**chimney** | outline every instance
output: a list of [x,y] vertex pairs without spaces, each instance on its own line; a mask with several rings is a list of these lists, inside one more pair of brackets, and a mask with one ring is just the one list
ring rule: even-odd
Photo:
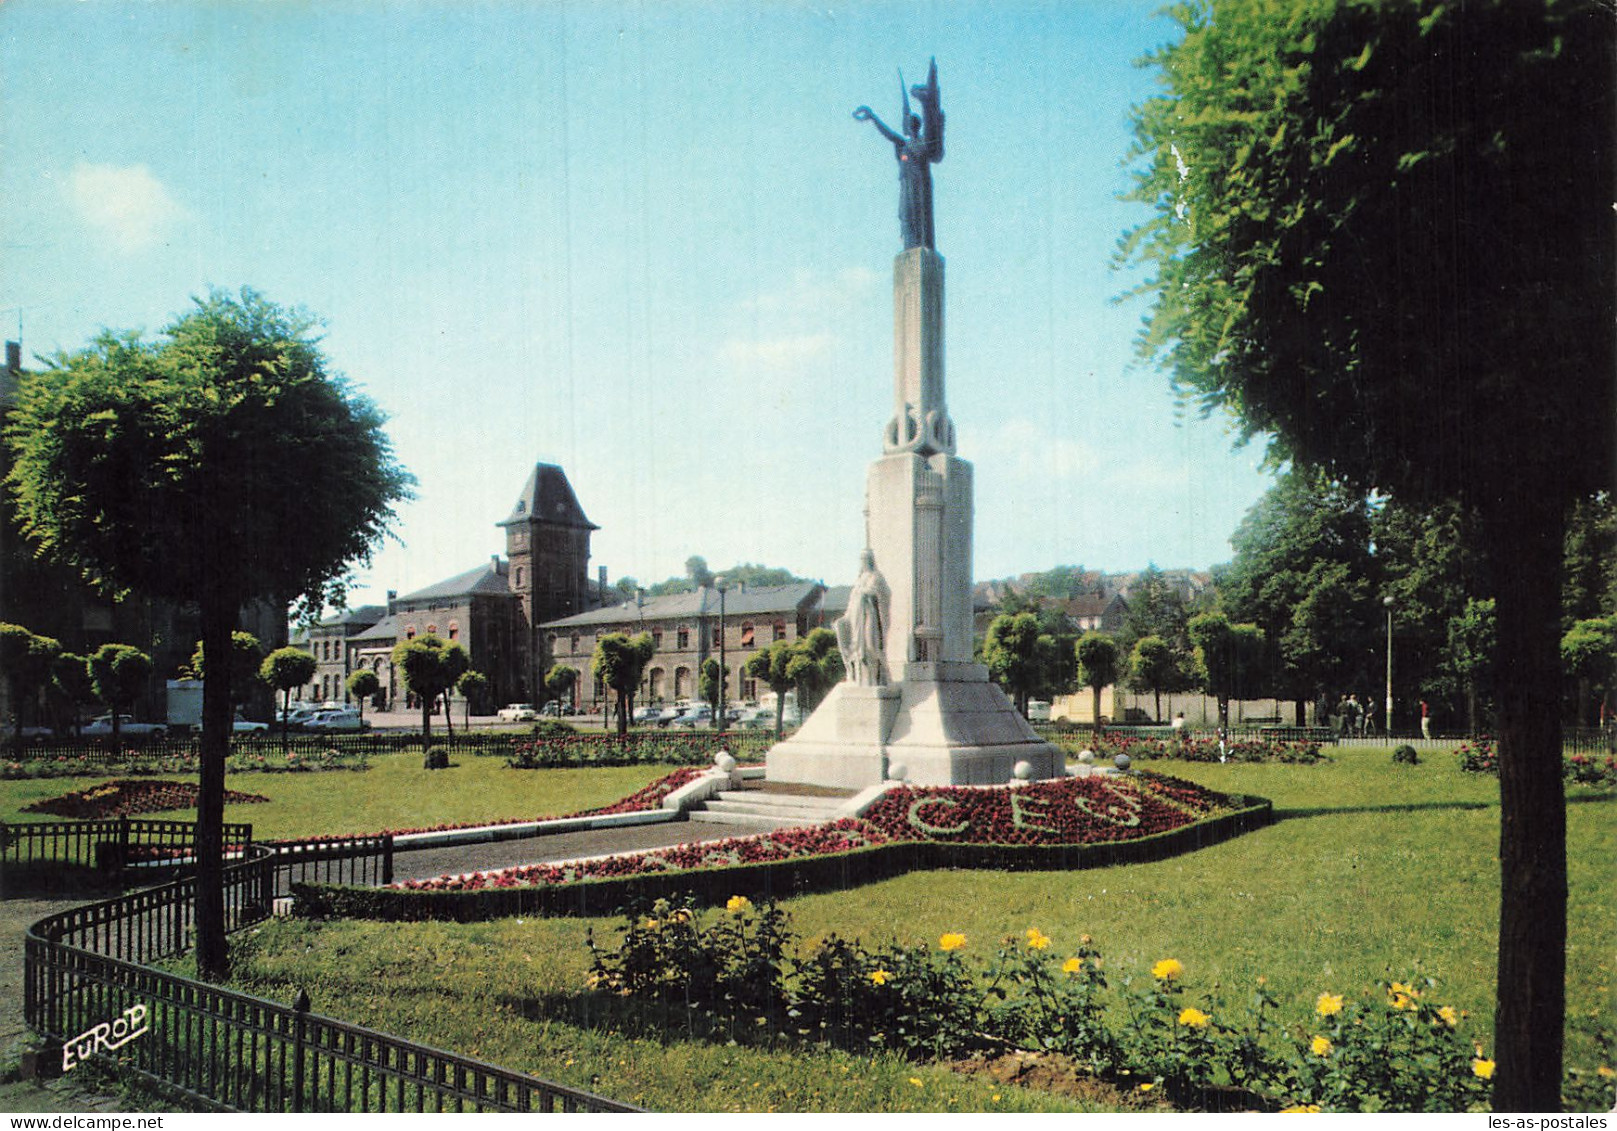
[[500,556],[494,553],[491,557],[491,563],[493,571],[498,575],[502,575],[505,573]]
[[397,599],[397,591],[389,589],[386,593],[386,605],[388,614],[392,615],[394,611],[394,606]]
[[6,345],[6,368],[11,373],[18,373],[21,368],[21,342],[7,340]]
[[607,567],[603,566],[598,567],[598,590],[604,599],[608,586],[608,572]]

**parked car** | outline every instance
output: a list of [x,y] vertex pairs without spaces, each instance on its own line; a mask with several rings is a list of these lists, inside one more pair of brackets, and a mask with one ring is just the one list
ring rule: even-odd
[[1027,717],[1030,722],[1048,722],[1051,718],[1051,702],[1042,700],[1029,700],[1027,707]]
[[[167,727],[162,724],[136,722],[132,715],[119,714],[119,727],[120,735],[126,737],[142,736],[161,737],[167,735]],[[96,717],[82,728],[81,735],[89,737],[110,736],[113,732],[111,714]]]
[[561,703],[557,700],[551,700],[544,704],[540,714],[545,717],[556,718],[560,718],[563,712]]
[[772,708],[752,707],[739,710],[734,719],[735,725],[741,729],[768,729],[774,727],[774,712]]
[[688,709],[672,720],[670,726],[686,729],[693,729],[700,726],[711,726],[713,719],[712,709],[706,705],[699,705]]
[[514,703],[501,708],[497,713],[497,717],[500,722],[529,722],[536,721],[539,717],[539,713],[532,704],[522,703]]
[[336,732],[351,732],[363,730],[365,725],[357,708],[343,708],[338,710],[321,711],[303,724],[307,731],[323,733]]
[[658,725],[665,728],[669,726],[684,712],[685,708],[675,706],[661,709],[658,719],[656,721]]
[[233,721],[232,726],[233,733],[242,733],[265,732],[269,729],[268,724],[244,719],[238,715]]
[[636,709],[633,716],[633,722],[638,725],[656,725],[660,723],[663,714],[662,709],[655,707],[642,707]]

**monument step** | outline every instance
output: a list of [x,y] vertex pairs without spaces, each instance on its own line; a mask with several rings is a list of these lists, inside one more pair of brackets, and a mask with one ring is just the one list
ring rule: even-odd
[[794,816],[777,813],[758,813],[743,811],[711,808],[710,802],[708,806],[691,810],[687,815],[688,821],[705,823],[744,825],[748,826],[771,825],[778,827],[807,827],[822,823],[826,818]]
[[832,815],[840,811],[850,798],[842,796],[821,796],[747,790],[724,790],[715,795],[718,801],[753,806],[766,810],[801,811],[806,813]]

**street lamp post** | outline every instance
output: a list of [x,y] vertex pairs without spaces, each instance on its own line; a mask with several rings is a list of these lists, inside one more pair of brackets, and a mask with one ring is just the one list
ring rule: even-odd
[[714,731],[723,730],[726,702],[726,675],[725,606],[727,587],[724,577],[717,577],[714,584],[719,596],[719,646],[720,670],[718,674],[718,705],[713,722]]
[[1387,612],[1386,678],[1385,697],[1385,717],[1386,727],[1385,732],[1390,739],[1392,732],[1393,713],[1394,709],[1392,632],[1394,600],[1392,596],[1386,596],[1383,602]]

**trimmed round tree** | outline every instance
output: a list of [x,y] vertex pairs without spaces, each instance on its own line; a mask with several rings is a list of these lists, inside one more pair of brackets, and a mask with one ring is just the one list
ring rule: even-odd
[[[242,607],[253,600],[298,601],[311,611],[337,598],[354,563],[365,562],[409,491],[410,477],[394,459],[380,412],[332,371],[314,336],[315,320],[245,289],[237,295],[214,291],[148,342],[135,333],[104,333],[83,351],[57,354],[44,370],[24,376],[4,432],[13,464],[7,478],[23,533],[45,557],[70,567],[107,592],[134,592],[198,605],[205,650],[224,655]],[[228,956],[224,914],[222,820],[233,699],[228,670],[209,672],[204,684],[198,811],[197,960],[199,973],[210,979],[225,976]]]
[[262,661],[258,672],[259,678],[282,695],[281,728],[283,754],[287,749],[289,722],[287,718],[292,690],[310,683],[317,669],[317,662],[312,653],[300,648],[288,646],[272,651]]
[[405,688],[418,698],[422,713],[423,750],[431,746],[431,720],[439,698],[453,686],[457,678],[467,669],[465,651],[457,644],[450,644],[432,633],[399,642],[392,651],[392,664],[401,675]]
[[20,625],[0,624],[0,668],[10,684],[11,706],[14,716],[16,740],[21,741],[26,706],[37,701],[39,692],[48,685],[55,659],[61,652],[60,643],[53,638],[38,635]]
[[376,672],[368,668],[362,668],[349,675],[345,685],[349,695],[355,699],[362,719],[365,703],[375,697],[381,690],[381,682]]
[[113,747],[121,744],[121,714],[124,707],[131,704],[147,690],[153,667],[150,656],[132,646],[118,643],[109,643],[101,646],[88,657],[86,664],[91,691],[97,699],[107,706],[110,713]]
[[650,633],[641,633],[631,638],[626,633],[613,633],[602,636],[598,641],[592,661],[592,673],[608,687],[617,692],[616,729],[620,736],[627,735],[634,692],[639,683],[645,667],[655,653],[655,647]]
[[1116,683],[1120,675],[1119,651],[1116,641],[1110,634],[1092,629],[1081,636],[1075,646],[1079,684],[1091,688],[1093,719],[1097,729],[1101,726],[1100,701],[1103,688]]

